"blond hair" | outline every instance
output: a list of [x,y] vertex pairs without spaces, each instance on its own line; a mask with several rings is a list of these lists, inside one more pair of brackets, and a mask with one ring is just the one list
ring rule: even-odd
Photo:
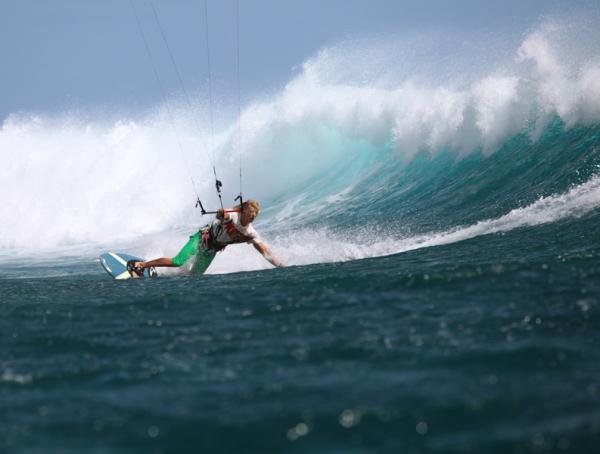
[[244,201],[242,205],[238,205],[234,208],[239,209],[242,211],[248,208],[253,208],[256,212],[257,216],[260,210],[260,204],[256,200],[250,199],[251,200]]

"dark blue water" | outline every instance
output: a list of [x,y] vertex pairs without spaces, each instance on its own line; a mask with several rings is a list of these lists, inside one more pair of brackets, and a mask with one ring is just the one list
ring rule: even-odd
[[[370,220],[374,237],[396,227],[398,239],[429,234],[459,232],[455,239],[430,245],[386,256],[225,275],[187,276],[120,282],[110,280],[92,256],[64,257],[57,262],[38,259],[2,261],[0,285],[0,451],[5,453],[88,452],[104,453],[245,452],[533,453],[540,452],[593,453],[600,449],[600,194],[593,184],[597,170],[600,140],[598,127],[580,127],[567,130],[557,122],[536,143],[518,135],[489,157],[477,153],[461,160],[444,153],[390,166],[394,154],[383,154],[380,162],[362,158],[353,165],[372,168],[346,203],[331,204],[331,214],[303,220],[302,228],[326,225],[333,230],[356,232]],[[482,221],[486,227],[475,233],[465,229]],[[347,164],[330,172],[349,172]]]

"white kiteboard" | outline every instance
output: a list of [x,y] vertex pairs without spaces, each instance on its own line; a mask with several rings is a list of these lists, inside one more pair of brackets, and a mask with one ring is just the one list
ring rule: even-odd
[[139,272],[129,269],[128,270],[127,262],[131,260],[138,261],[144,261],[144,259],[123,253],[108,252],[100,255],[100,262],[104,269],[114,278],[118,280],[121,280],[133,278],[141,278],[156,277],[157,274],[154,268],[147,268]]

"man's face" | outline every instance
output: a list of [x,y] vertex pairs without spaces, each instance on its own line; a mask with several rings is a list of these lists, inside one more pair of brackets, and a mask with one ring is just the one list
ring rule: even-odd
[[257,215],[257,214],[256,210],[252,207],[248,207],[244,209],[243,210],[241,220],[242,225],[246,225],[249,223],[253,222]]

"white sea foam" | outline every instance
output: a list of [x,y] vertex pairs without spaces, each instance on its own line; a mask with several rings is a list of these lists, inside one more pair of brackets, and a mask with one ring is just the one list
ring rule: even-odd
[[[527,127],[532,131],[532,141],[552,115],[558,115],[569,125],[600,122],[600,57],[597,27],[573,19],[547,22],[528,34],[512,51],[513,63],[483,68],[476,65],[460,84],[443,78],[444,68],[436,67],[436,78],[407,70],[412,63],[403,57],[402,70],[389,66],[375,45],[341,45],[325,49],[304,63],[301,73],[292,79],[281,93],[244,107],[242,115],[243,138],[241,150],[244,165],[245,193],[261,200],[273,200],[334,167],[349,156],[348,150],[375,150],[390,143],[400,156],[399,165],[425,149],[429,154],[448,147],[463,155],[481,147],[485,153],[493,153],[504,140]],[[0,180],[3,184],[3,205],[0,211],[0,248],[35,252],[42,248],[60,248],[75,244],[104,244],[172,232],[192,231],[200,222],[189,177],[195,178],[199,195],[210,205],[215,205],[210,156],[205,147],[209,137],[187,109],[173,101],[134,118],[111,119],[73,113],[54,116],[12,115],[0,127]],[[474,235],[480,230],[504,228],[495,221],[483,221],[481,225],[398,243],[362,246],[331,238],[331,254],[315,249],[305,257],[294,251],[294,243],[280,242],[290,263],[303,263],[315,256],[323,261],[362,257],[379,250],[376,254],[391,253],[437,242],[451,241],[461,235]],[[214,139],[217,166],[226,189],[225,200],[232,200],[237,190],[237,151],[233,148],[235,126],[223,127]],[[307,211],[300,193],[295,204],[279,203],[280,211],[264,221],[280,221],[298,211]],[[351,180],[332,186],[315,203],[327,204],[345,196],[344,189],[354,186]],[[263,266],[252,258],[234,265],[227,261],[228,251],[213,269],[222,271]],[[153,243],[146,248],[149,255],[174,253],[175,241],[162,247]],[[355,73],[362,65],[349,63],[368,56],[369,72]],[[386,43],[387,49],[402,48],[393,39]]]

